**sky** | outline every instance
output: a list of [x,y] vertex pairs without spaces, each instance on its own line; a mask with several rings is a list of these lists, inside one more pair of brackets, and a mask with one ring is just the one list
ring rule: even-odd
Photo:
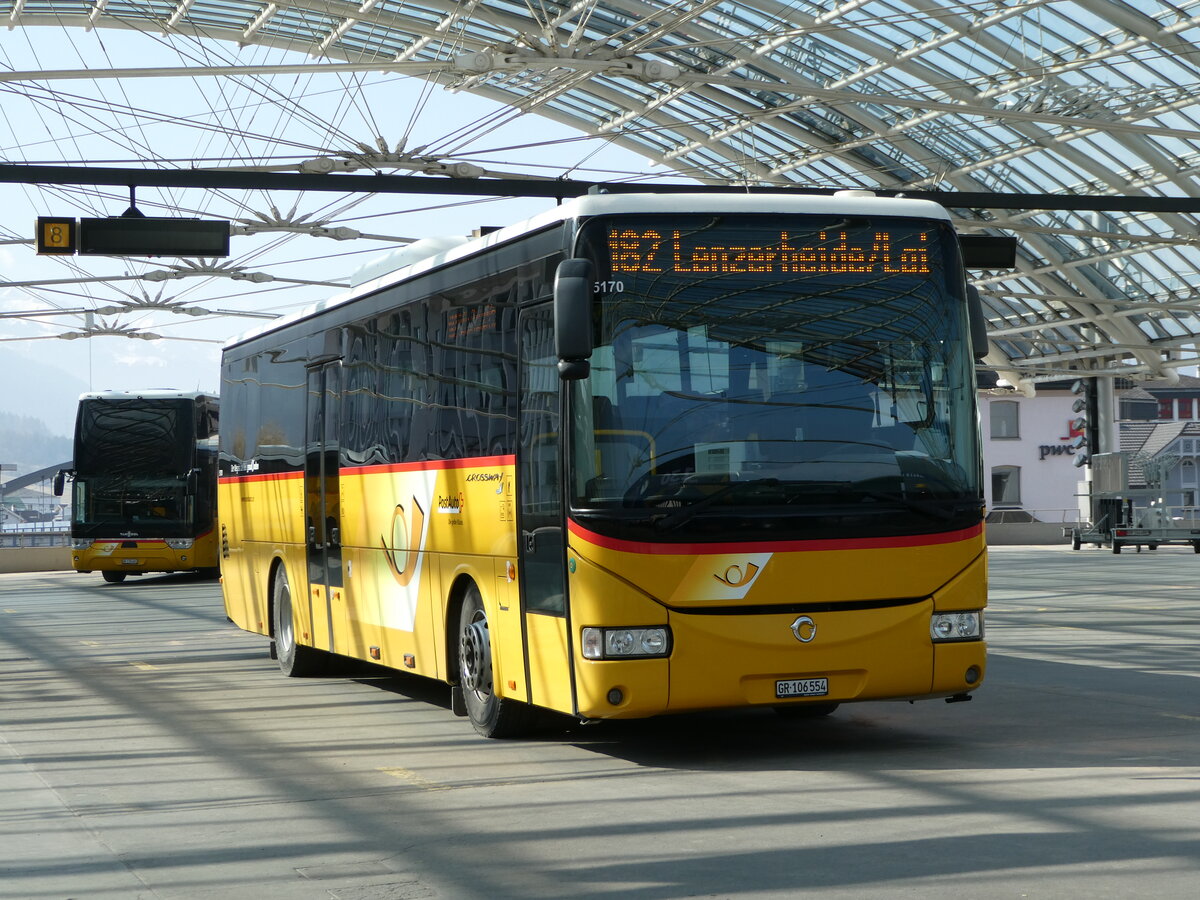
[[[0,183],[0,361],[66,384],[54,400],[0,393],[0,411],[21,411],[33,402],[47,422],[70,421],[77,390],[131,390],[152,387],[217,390],[221,343],[263,325],[262,313],[284,314],[342,292],[352,273],[398,248],[400,238],[469,233],[481,225],[507,225],[547,209],[553,200],[277,192],[138,189],[132,201],[144,215],[225,218],[243,225],[316,224],[357,230],[366,237],[344,241],[277,230],[231,238],[231,257],[215,262],[226,274],[197,276],[197,268],[214,261],[37,256],[31,244],[38,215],[115,217],[132,205],[127,189]],[[270,166],[284,172],[308,159],[344,159],[363,149],[407,152],[450,162],[467,162],[501,174],[598,180],[644,174],[676,179],[639,156],[536,116],[511,117],[498,104],[410,77],[375,75],[275,76],[251,79],[105,78],[0,83],[0,157],[7,163],[165,168]],[[134,32],[37,27],[0,32],[0,67],[15,71],[82,70],[97,74],[111,68],[309,61],[307,56],[218,42],[174,40]],[[145,307],[173,303],[194,311],[188,315]],[[97,328],[122,332],[121,336],[72,337]],[[156,339],[129,338],[126,333],[159,335]]]

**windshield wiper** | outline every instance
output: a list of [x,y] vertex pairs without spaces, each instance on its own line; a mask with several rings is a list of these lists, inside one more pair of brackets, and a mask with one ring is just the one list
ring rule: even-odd
[[781,484],[780,479],[772,477],[743,481],[731,481],[713,492],[702,497],[694,502],[682,506],[658,517],[651,517],[650,522],[659,530],[670,530],[693,517],[699,511],[743,488],[777,487]]
[[966,508],[981,508],[984,503],[983,498],[961,498],[915,497],[896,492],[865,491],[858,495],[864,500],[873,500],[897,504],[903,509],[942,521],[950,521]]
[[[792,488],[799,488],[796,494],[787,497],[786,504],[793,514],[801,511],[794,506],[796,500],[836,491],[838,499],[831,498],[815,504],[805,512],[833,514],[861,513],[882,514],[892,510],[910,512],[943,523],[954,519],[967,509],[981,508],[983,504],[982,498],[949,497],[945,498],[908,496],[898,491],[856,490],[852,481],[836,482],[791,483],[774,477],[730,482],[709,494],[649,520],[660,531],[671,530],[690,520],[703,510],[743,489],[748,489],[752,495],[765,488],[779,488],[778,500]],[[776,505],[775,511],[784,515],[790,514]]]
[[[744,493],[749,495],[738,499],[744,502],[768,498],[765,492],[770,489],[771,507],[779,514],[786,516],[802,512],[846,515],[852,513],[875,515],[890,512],[909,512],[943,523],[954,520],[967,510],[982,508],[983,498],[961,497],[915,496],[901,490],[892,491],[862,488],[861,483],[850,480],[831,481],[795,482],[773,477],[731,481],[690,502],[678,495],[669,499],[680,505],[666,512],[651,516],[649,522],[659,531],[669,531],[690,520],[704,510],[735,494]],[[699,485],[684,485],[685,492],[690,486],[694,491]]]

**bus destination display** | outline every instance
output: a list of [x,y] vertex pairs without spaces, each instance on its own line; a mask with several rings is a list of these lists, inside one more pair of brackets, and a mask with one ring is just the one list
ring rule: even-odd
[[780,274],[893,274],[916,275],[931,273],[929,244],[937,238],[928,232],[906,232],[897,240],[890,231],[876,231],[852,238],[844,231],[793,232],[782,228],[775,237],[759,241],[745,240],[746,232],[717,234],[707,230],[688,232],[676,229],[611,227],[607,236],[612,274],[724,274],[747,273]]

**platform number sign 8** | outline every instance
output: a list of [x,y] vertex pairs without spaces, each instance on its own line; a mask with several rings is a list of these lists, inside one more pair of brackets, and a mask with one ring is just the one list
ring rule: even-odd
[[38,255],[66,255],[75,254],[77,247],[77,220],[72,218],[52,217],[38,217],[36,242]]

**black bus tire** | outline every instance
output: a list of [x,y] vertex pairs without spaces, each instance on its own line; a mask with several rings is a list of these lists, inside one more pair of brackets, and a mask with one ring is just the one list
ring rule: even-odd
[[121,583],[126,579],[127,573],[122,571],[102,571],[102,576],[105,582],[115,584]]
[[468,716],[474,728],[480,735],[491,738],[515,737],[531,730],[533,717],[531,708],[526,704],[497,696],[494,687],[494,667],[488,620],[478,588],[473,583],[466,591],[460,611],[458,637],[458,671],[463,698]]
[[295,621],[292,603],[292,595],[285,568],[280,565],[274,578],[271,592],[275,653],[281,672],[287,677],[304,677],[318,674],[323,667],[324,654],[313,648],[300,645],[296,639]]

